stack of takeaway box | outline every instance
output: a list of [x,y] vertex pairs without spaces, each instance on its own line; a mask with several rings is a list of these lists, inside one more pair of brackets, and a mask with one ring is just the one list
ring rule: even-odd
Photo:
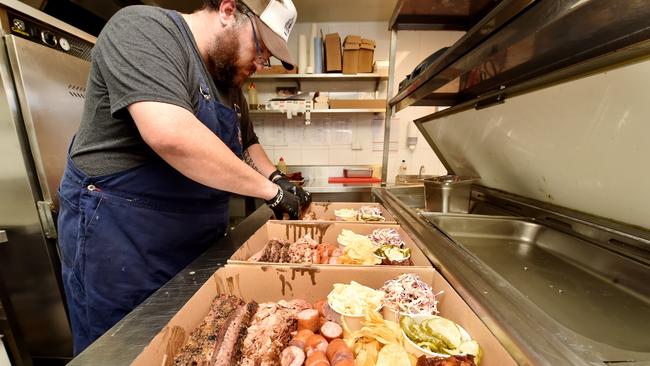
[[[314,202],[305,212],[313,211],[316,215],[316,221],[299,220],[295,221],[269,220],[248,239],[230,258],[225,266],[216,271],[176,314],[134,361],[131,365],[172,365],[175,355],[187,341],[191,332],[199,325],[208,312],[212,301],[219,294],[235,295],[246,301],[254,300],[259,303],[282,300],[303,299],[312,303],[326,298],[335,283],[349,284],[351,280],[375,289],[381,288],[386,281],[405,273],[417,274],[424,281],[430,284],[435,292],[444,292],[437,297],[439,314],[461,325],[481,347],[483,355],[480,365],[487,366],[517,365],[514,360],[487,327],[443,277],[436,271],[420,248],[380,203],[324,203]],[[283,239],[294,242],[308,233],[320,243],[337,243],[337,237],[344,228],[363,235],[370,234],[375,228],[396,228],[411,251],[412,266],[320,264],[299,264],[256,262],[247,261],[250,257],[261,251],[270,239]],[[378,206],[382,211],[385,221],[379,222],[349,222],[335,221],[334,211],[343,208],[357,209],[367,205]]]

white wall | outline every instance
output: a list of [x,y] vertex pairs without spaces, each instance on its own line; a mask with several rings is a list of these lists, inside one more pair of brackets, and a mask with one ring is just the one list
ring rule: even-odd
[[[425,174],[443,175],[448,173],[424,138],[413,124],[413,120],[429,114],[435,112],[436,107],[408,107],[394,115],[400,121],[395,125],[391,126],[391,131],[399,131],[399,151],[389,153],[388,181],[392,182],[397,174],[401,160],[405,160],[408,167],[407,174],[418,174],[420,166],[424,166]],[[429,55],[443,47],[450,46],[462,36],[465,32],[443,31],[403,31],[398,33],[394,94],[398,93],[399,82],[405,78],[417,65]],[[418,141],[415,149],[411,150],[406,146],[407,130],[410,126],[418,137]]]
[[[312,114],[312,124],[306,127],[300,117],[287,121],[283,115],[255,115],[253,119],[256,131],[270,158],[276,162],[282,155],[289,165],[367,165],[382,166],[382,152],[376,136],[373,144],[372,118],[383,120],[383,114]],[[424,165],[426,174],[445,174],[446,171],[417,129],[413,128],[418,136],[418,142],[415,150],[409,150],[406,145],[407,125],[414,119],[432,112],[435,108],[413,107],[397,113],[391,134],[397,151],[390,151],[388,180],[393,182],[401,159],[406,160],[410,173],[417,174],[420,166]],[[428,55],[442,47],[451,45],[462,36],[463,32],[405,32],[398,32],[398,46],[395,88],[396,95],[399,82]],[[376,40],[375,60],[389,60],[390,34],[384,22],[360,22],[356,23],[318,23],[324,34],[338,32],[342,39],[349,33]],[[330,98],[374,98],[375,82],[353,81],[333,82],[302,82],[302,91],[330,91]],[[291,82],[258,82],[256,84],[260,103],[274,96],[276,86],[296,86]],[[297,23],[289,40],[290,49],[297,61],[298,35],[303,34],[310,38],[311,23]],[[386,98],[386,82],[382,82],[379,87],[380,91],[379,98]]]

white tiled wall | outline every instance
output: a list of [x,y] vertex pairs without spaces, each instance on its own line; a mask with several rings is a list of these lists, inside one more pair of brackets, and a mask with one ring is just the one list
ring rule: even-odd
[[[303,117],[295,117],[291,121],[280,115],[254,115],[255,129],[271,160],[275,162],[282,156],[289,165],[382,165],[381,141],[372,131],[372,118],[383,119],[383,115],[363,114],[312,114],[311,125],[305,125]],[[401,161],[406,159],[409,174],[417,174],[422,164],[426,174],[446,174],[445,169],[417,129],[413,128],[418,139],[415,149],[411,150],[406,146],[408,124],[412,124],[412,120],[433,112],[435,108],[421,107],[410,107],[396,114],[396,118],[391,127],[392,147],[389,155],[388,180],[393,181]],[[394,88],[396,95],[399,82],[417,65],[430,54],[443,47],[453,44],[464,33],[447,31],[427,32],[402,31],[398,33],[398,42],[396,76]],[[361,22],[357,23],[318,23],[324,34],[338,32],[343,39],[349,33],[376,40],[375,60],[387,60],[389,56],[390,34],[385,23],[377,22]],[[375,98],[375,83],[367,81],[340,81],[336,82],[302,82],[302,91],[312,91],[330,92],[331,98]],[[277,86],[298,86],[293,82],[258,82],[256,86],[260,103],[273,97]],[[296,60],[298,53],[297,41],[300,34],[310,35],[312,23],[297,23],[289,39],[290,49]],[[386,98],[386,84],[381,82],[379,98]]]
[[255,130],[270,159],[275,162],[282,156],[288,165],[380,165],[382,158],[382,150],[373,151],[371,118],[364,115],[345,114],[312,115],[311,125],[305,125],[303,120],[300,116],[288,121],[284,116],[258,116],[254,118]]

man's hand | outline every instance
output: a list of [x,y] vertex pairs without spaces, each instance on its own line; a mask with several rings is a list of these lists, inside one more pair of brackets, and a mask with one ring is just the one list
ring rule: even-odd
[[310,193],[299,186],[297,186],[290,182],[288,178],[283,174],[280,171],[276,170],[268,177],[272,182],[277,184],[284,190],[292,193],[296,195],[300,200],[300,205],[303,209],[307,207],[311,202],[312,198]]
[[283,189],[282,187],[278,186],[278,192],[276,196],[266,202],[273,211],[277,220],[283,219],[284,212],[288,214],[291,220],[297,220],[300,215],[300,199],[294,194],[290,192]]

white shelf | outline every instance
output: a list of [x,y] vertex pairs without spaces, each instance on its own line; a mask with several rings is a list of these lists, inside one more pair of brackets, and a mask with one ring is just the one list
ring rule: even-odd
[[258,74],[260,75],[255,74],[250,77],[250,80],[266,81],[281,80],[314,81],[352,80],[368,80],[372,81],[387,80],[389,76],[373,73],[350,74],[332,73],[328,73],[326,74]]
[[[324,114],[345,113],[385,113],[385,109],[318,109],[310,111],[313,114]],[[253,115],[256,114],[286,114],[279,111],[271,110],[250,110],[249,113]]]

